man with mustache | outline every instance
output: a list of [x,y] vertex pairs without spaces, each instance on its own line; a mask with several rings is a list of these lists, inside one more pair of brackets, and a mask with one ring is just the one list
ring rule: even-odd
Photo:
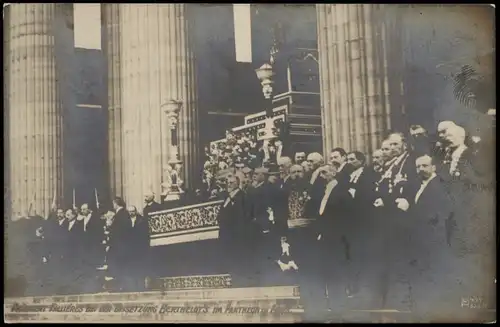
[[419,187],[412,190],[411,197],[403,200],[404,204],[400,208],[407,213],[407,217],[410,222],[410,241],[408,251],[408,275],[412,291],[412,314],[416,322],[425,322],[434,319],[449,317],[458,307],[453,308],[454,298],[460,298],[459,294],[451,294],[457,290],[453,285],[454,279],[449,277],[454,274],[447,230],[447,225],[451,216],[452,210],[450,199],[442,182],[436,175],[436,166],[433,159],[427,154],[416,158],[416,170],[421,182]]

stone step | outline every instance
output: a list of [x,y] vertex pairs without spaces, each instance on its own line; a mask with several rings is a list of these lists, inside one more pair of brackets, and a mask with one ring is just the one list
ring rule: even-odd
[[296,286],[284,286],[282,287],[271,287],[212,289],[180,290],[160,292],[98,294],[90,294],[66,296],[15,298],[8,298],[4,300],[5,317],[9,321],[109,321],[126,321],[198,322],[299,322],[302,311],[299,301],[298,290]]
[[144,292],[118,293],[104,293],[57,296],[46,296],[15,298],[6,298],[4,301],[5,304],[22,302],[28,304],[45,304],[67,302],[90,302],[123,301],[134,301],[139,300],[145,302],[149,301],[154,302],[168,300],[186,300],[209,299],[221,299],[221,298],[234,300],[260,298],[299,298],[299,286],[278,286],[276,287],[260,287],[238,288],[202,289],[179,290]]

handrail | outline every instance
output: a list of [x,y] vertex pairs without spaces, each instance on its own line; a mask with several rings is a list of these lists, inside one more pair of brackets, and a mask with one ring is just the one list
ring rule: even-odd
[[209,227],[214,227],[218,226],[217,219],[218,212],[223,201],[221,200],[202,203],[164,210],[149,214],[148,222],[150,230],[151,238],[158,234],[171,233],[181,231],[186,231]]

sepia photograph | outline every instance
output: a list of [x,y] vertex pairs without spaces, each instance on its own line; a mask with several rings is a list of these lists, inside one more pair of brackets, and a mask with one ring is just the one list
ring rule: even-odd
[[381,4],[159,3],[3,3],[4,321],[8,323],[37,322],[176,323],[496,323],[496,57],[495,6],[486,4]]

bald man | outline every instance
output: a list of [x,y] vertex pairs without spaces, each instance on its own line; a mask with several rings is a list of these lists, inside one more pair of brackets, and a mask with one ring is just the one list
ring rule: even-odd
[[443,174],[448,180],[451,179],[462,180],[469,183],[473,181],[469,179],[474,176],[474,171],[471,169],[474,162],[474,152],[465,144],[466,136],[466,132],[464,128],[460,126],[455,125],[448,128],[444,137],[448,145],[446,150],[446,154],[443,162],[445,170]]
[[445,179],[448,191],[454,201],[453,231],[451,235],[451,247],[455,255],[461,282],[460,287],[462,295],[474,289],[482,296],[486,296],[487,291],[494,285],[481,285],[477,281],[481,279],[489,281],[493,278],[490,272],[494,271],[494,250],[495,246],[494,225],[494,210],[495,204],[493,188],[489,188],[492,182],[483,168],[482,163],[487,158],[475,156],[473,151],[465,145],[465,130],[459,126],[455,126],[448,129],[445,137],[449,144],[443,167],[440,173]]
[[311,199],[306,203],[305,215],[309,217],[314,217],[316,214],[320,204],[318,201],[323,193],[326,183],[324,179],[319,177],[320,168],[324,165],[324,160],[322,155],[316,152],[310,153],[307,157],[308,162],[312,168],[312,174],[309,182],[310,186],[308,192]]
[[147,192],[144,196],[145,205],[143,209],[143,216],[147,218],[147,216],[148,218],[150,213],[156,212],[162,210],[161,205],[155,201],[155,196],[153,192]]
[[448,145],[449,147],[449,142],[446,137],[449,129],[457,125],[452,121],[441,121],[437,127],[434,143],[431,148],[432,156],[441,161],[445,159]]
[[383,286],[380,291],[384,308],[393,308],[404,309],[404,299],[408,294],[408,290],[402,280],[396,278],[397,275],[407,275],[407,267],[405,263],[407,259],[407,254],[404,250],[407,246],[409,227],[410,222],[405,211],[400,209],[402,199],[408,199],[412,190],[416,188],[419,183],[415,166],[415,160],[410,152],[404,136],[400,133],[393,133],[387,139],[392,158],[381,177],[376,184],[375,192],[374,211],[379,223],[381,254],[380,260],[382,264],[382,274],[389,283],[385,284],[377,283]]

